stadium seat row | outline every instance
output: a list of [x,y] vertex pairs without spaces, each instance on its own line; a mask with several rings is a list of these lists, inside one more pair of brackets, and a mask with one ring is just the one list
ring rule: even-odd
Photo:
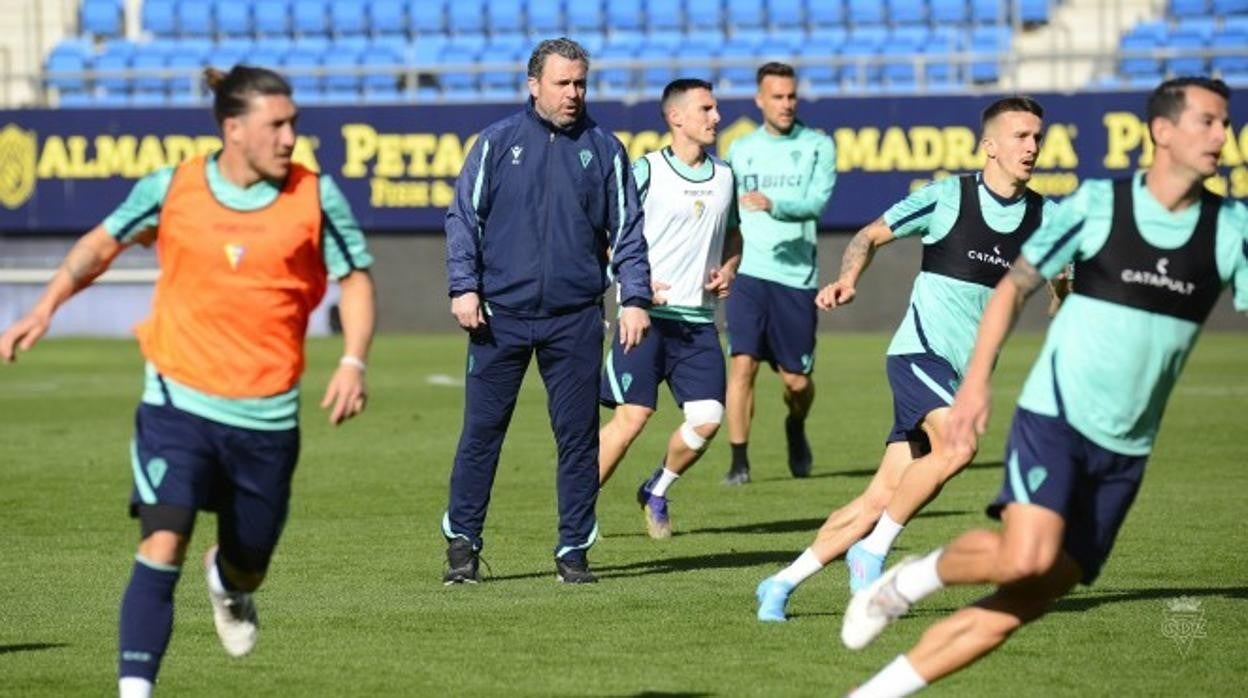
[[[1123,53],[1118,62],[1118,72],[1126,79],[1155,80],[1158,74],[1185,75],[1215,73],[1232,82],[1241,82],[1248,78],[1248,14],[1217,18],[1184,18],[1172,24],[1165,21],[1153,21],[1140,23],[1124,34],[1120,42],[1120,49]],[[1201,51],[1211,52],[1211,56],[1200,56]],[[1166,56],[1167,52],[1180,54]]]
[[[672,31],[816,28],[881,24],[906,25],[992,24],[1013,22],[1015,10],[1021,23],[1047,22],[1053,0],[605,0],[421,0],[143,0],[140,13],[143,30],[160,37],[328,35],[422,35],[436,33],[509,33],[550,34],[616,31]],[[101,38],[122,36],[124,0],[83,0],[80,10],[81,31]]]

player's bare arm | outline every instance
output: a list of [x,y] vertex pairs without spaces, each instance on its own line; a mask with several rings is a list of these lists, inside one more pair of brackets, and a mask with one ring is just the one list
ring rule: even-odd
[[1018,317],[1026,300],[1045,283],[1045,278],[1021,255],[993,292],[984,311],[973,352],[967,367],[965,378],[955,397],[946,426],[946,440],[958,447],[976,449],[978,437],[986,431],[990,414],[990,377],[993,364]]
[[339,305],[344,342],[343,355],[329,383],[320,405],[322,409],[330,408],[329,423],[337,425],[363,412],[366,406],[367,396],[365,381],[365,368],[375,324],[375,290],[370,274],[364,270],[355,270],[340,280],[341,294]]
[[816,298],[816,304],[820,309],[829,310],[851,303],[856,294],[856,284],[861,275],[870,264],[876,249],[893,241],[895,237],[892,231],[882,217],[861,229],[851,240],[843,254],[840,272],[838,279],[822,289]]
[[716,293],[719,298],[727,297],[741,259],[743,243],[739,228],[734,227],[728,230],[725,240],[720,266],[712,270],[704,287],[707,291]]
[[18,351],[27,352],[46,333],[53,314],[65,301],[90,284],[109,268],[111,262],[128,246],[113,236],[100,224],[84,235],[72,246],[33,308],[0,335],[0,360],[7,364],[16,360]]

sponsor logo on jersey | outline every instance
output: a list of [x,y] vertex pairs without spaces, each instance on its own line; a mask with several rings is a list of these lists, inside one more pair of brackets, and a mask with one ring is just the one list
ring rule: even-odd
[[1001,267],[1008,269],[1011,267],[1011,261],[1004,258],[998,246],[994,246],[992,253],[987,253],[974,250],[967,251],[967,258],[978,262]]
[[517,145],[510,148],[512,156],[511,165],[519,165],[521,156],[523,151],[523,146]]
[[1189,297],[1195,291],[1195,282],[1173,279],[1168,276],[1167,269],[1169,262],[1168,258],[1162,256],[1155,265],[1155,271],[1149,270],[1123,270],[1121,274],[1122,283],[1149,286],[1163,289]]
[[0,132],[0,205],[10,209],[16,209],[25,203],[33,194],[36,181],[36,139],[34,131],[26,131],[13,124],[7,124]]

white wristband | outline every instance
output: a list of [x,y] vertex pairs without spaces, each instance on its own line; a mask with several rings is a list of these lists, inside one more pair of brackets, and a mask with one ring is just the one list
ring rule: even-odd
[[345,355],[340,358],[339,363],[341,365],[351,366],[363,372],[366,370],[366,365],[364,361],[356,356],[349,355]]

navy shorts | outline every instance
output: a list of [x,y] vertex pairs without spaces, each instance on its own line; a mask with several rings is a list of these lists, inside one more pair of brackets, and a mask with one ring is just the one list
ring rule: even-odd
[[1128,456],[1108,450],[1093,443],[1069,425],[1064,418],[1043,416],[1020,408],[1016,411],[1006,446],[1006,476],[1002,491],[986,512],[996,519],[1007,503],[1018,502],[1042,506],[1059,514],[1065,521],[1064,550],[1081,566],[1083,584],[1091,584],[1099,574],[1112,549],[1115,538],[1139,489],[1148,456]]
[[265,571],[287,517],[292,478],[299,454],[300,440],[298,428],[276,431],[244,429],[209,420],[168,405],[140,404],[135,416],[135,437],[130,446],[134,483],[131,499],[131,516],[139,516],[140,505],[214,511],[218,514],[218,539],[224,559],[243,570],[257,572]]
[[934,410],[950,406],[960,381],[956,372],[947,360],[933,353],[890,355],[886,357],[886,371],[893,396],[894,422],[885,444],[906,441],[922,444],[930,452],[930,444],[927,434],[919,427],[928,414]]
[[747,355],[793,374],[808,374],[813,373],[817,322],[817,308],[814,303],[817,293],[816,289],[799,289],[745,275],[738,275],[726,300],[726,317],[730,355]]
[[661,382],[666,381],[678,406],[683,406],[687,401],[714,400],[723,403],[725,399],[725,363],[717,329],[713,323],[694,323],[652,316],[650,330],[640,344],[625,354],[620,346],[618,327],[604,366],[599,399],[604,406],[613,407],[620,404],[639,405],[653,409],[657,406],[658,388]]

